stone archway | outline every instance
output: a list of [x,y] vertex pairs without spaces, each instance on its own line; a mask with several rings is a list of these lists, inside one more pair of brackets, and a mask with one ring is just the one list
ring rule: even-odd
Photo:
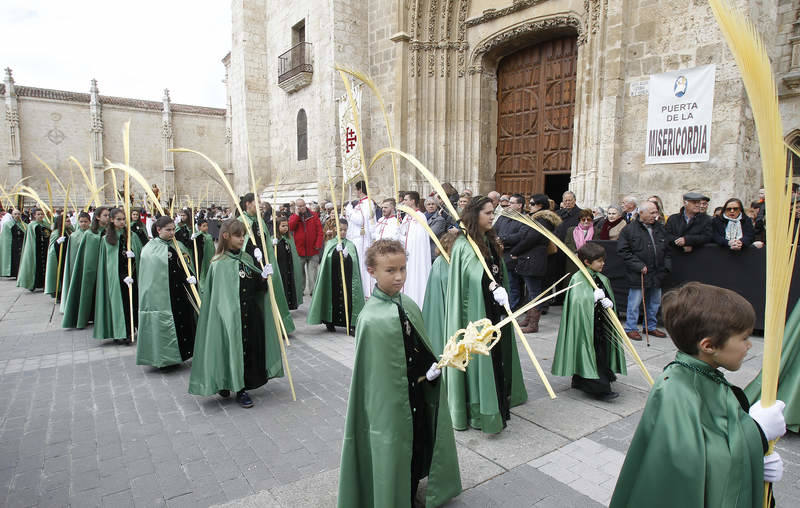
[[524,194],[541,193],[550,187],[556,194],[568,189],[555,189],[554,184],[568,178],[571,170],[577,63],[577,36],[551,39],[525,48],[503,58],[497,67],[497,162],[495,176],[495,189],[503,193],[519,193]]
[[[482,127],[476,157],[479,162],[481,180],[500,190],[525,193],[542,192],[548,187],[543,169],[549,167],[552,175],[568,182],[572,163],[572,150],[575,142],[572,133],[576,116],[576,81],[579,76],[579,55],[586,38],[583,23],[576,16],[564,15],[527,21],[492,35],[477,44],[470,56],[468,68],[473,88],[480,91],[481,110],[479,123]],[[526,85],[507,87],[502,80],[507,67],[514,67],[515,60],[526,59],[531,63],[545,54],[544,79],[538,79],[537,106],[526,111],[510,111],[510,117],[533,122],[533,117],[537,116],[534,136],[534,124],[504,131],[504,126],[508,127],[507,108],[503,103],[509,90],[514,101],[513,94],[530,95],[536,86],[531,80],[531,70],[526,71],[522,62],[517,61],[517,74],[521,77],[528,75],[528,92],[520,92]],[[556,68],[565,63],[569,72],[548,72],[548,58]],[[566,79],[551,79],[553,75],[567,75]],[[543,81],[552,86],[542,88]],[[560,97],[566,89],[566,98]],[[510,154],[507,141],[511,143]],[[561,46],[554,52],[556,44]],[[558,98],[552,96],[555,91]]]

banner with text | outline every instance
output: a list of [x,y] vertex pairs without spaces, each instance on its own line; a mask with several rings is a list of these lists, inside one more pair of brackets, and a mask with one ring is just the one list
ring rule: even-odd
[[645,164],[696,162],[709,161],[715,76],[715,64],[698,67],[654,75],[650,76]]
[[[344,181],[348,183],[356,179],[361,175],[363,170],[359,147],[360,140],[356,131],[354,116],[347,95],[343,95],[339,101],[339,119],[341,159],[342,163]],[[352,91],[357,110],[360,118],[361,110],[361,95],[362,87],[359,85],[353,87]]]

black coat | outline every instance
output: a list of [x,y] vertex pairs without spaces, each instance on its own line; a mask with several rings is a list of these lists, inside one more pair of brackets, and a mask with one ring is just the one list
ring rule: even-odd
[[696,215],[687,223],[684,219],[684,208],[682,207],[679,213],[671,215],[666,223],[667,239],[671,246],[682,251],[681,247],[675,245],[674,242],[677,238],[684,237],[685,241],[685,246],[700,247],[712,241],[712,220],[710,216],[701,213]]
[[[715,217],[712,222],[712,237],[713,241],[722,247],[727,248],[729,247],[728,242],[725,236],[726,231],[729,220],[723,216],[721,217]],[[752,244],[754,240],[754,227],[751,219],[747,216],[743,215],[740,221],[742,232],[742,236],[741,240],[744,248]]]
[[517,262],[511,258],[511,250],[520,243],[529,227],[509,217],[500,216],[495,223],[493,227],[497,235],[503,243],[504,250],[503,255],[503,259],[508,269],[513,270]]
[[619,256],[623,259],[626,269],[626,283],[629,288],[639,288],[641,284],[641,269],[646,265],[648,270],[644,277],[644,287],[649,288],[656,288],[661,287],[663,279],[671,269],[671,252],[667,245],[667,234],[664,227],[657,222],[652,225],[653,231],[654,244],[645,226],[640,221],[633,221],[622,230],[619,237],[617,247]]
[[[510,254],[518,258],[514,270],[517,274],[530,277],[543,278],[546,274],[548,257],[547,250],[549,243],[548,238],[532,228],[523,225],[522,237],[518,243],[510,250]],[[554,231],[557,220],[551,218],[556,216],[553,212],[547,211],[534,214],[534,219],[540,224],[550,231]]]
[[577,205],[569,209],[563,208],[556,211],[557,215],[562,219],[562,223],[556,228],[555,233],[558,238],[563,241],[565,239],[567,230],[571,227],[577,226],[579,222],[579,214],[581,210]]

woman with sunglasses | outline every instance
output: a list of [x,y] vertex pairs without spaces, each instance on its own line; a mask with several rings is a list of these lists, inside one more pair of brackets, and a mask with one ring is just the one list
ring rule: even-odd
[[722,247],[727,248],[733,251],[741,251],[742,249],[751,245],[758,248],[764,247],[762,242],[754,242],[754,227],[751,220],[744,213],[744,208],[742,202],[736,198],[731,198],[726,201],[723,207],[722,215],[713,219],[712,228],[712,235],[713,241]]

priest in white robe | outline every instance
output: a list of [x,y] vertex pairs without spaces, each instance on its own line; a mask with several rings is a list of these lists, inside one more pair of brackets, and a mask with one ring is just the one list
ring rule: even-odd
[[373,232],[376,227],[376,207],[366,194],[367,187],[363,180],[355,184],[358,195],[358,199],[354,202],[349,203],[345,209],[345,215],[349,225],[346,236],[356,247],[359,259],[360,271],[364,297],[368,298],[371,294],[371,290],[375,282],[368,272],[366,264],[366,252],[372,243]]
[[382,217],[377,221],[377,225],[373,232],[373,242],[382,239],[387,239],[400,241],[404,241],[404,235],[401,229],[401,224],[396,214],[396,200],[392,198],[386,198],[381,205]]
[[[417,305],[422,309],[428,279],[432,264],[431,260],[430,241],[427,230],[408,214],[404,217],[402,225],[404,236],[404,242],[407,254],[407,278],[402,292],[414,300]],[[404,197],[404,205],[416,211],[414,213],[423,223],[427,223],[424,213],[420,211],[420,197],[417,191],[408,191]]]

